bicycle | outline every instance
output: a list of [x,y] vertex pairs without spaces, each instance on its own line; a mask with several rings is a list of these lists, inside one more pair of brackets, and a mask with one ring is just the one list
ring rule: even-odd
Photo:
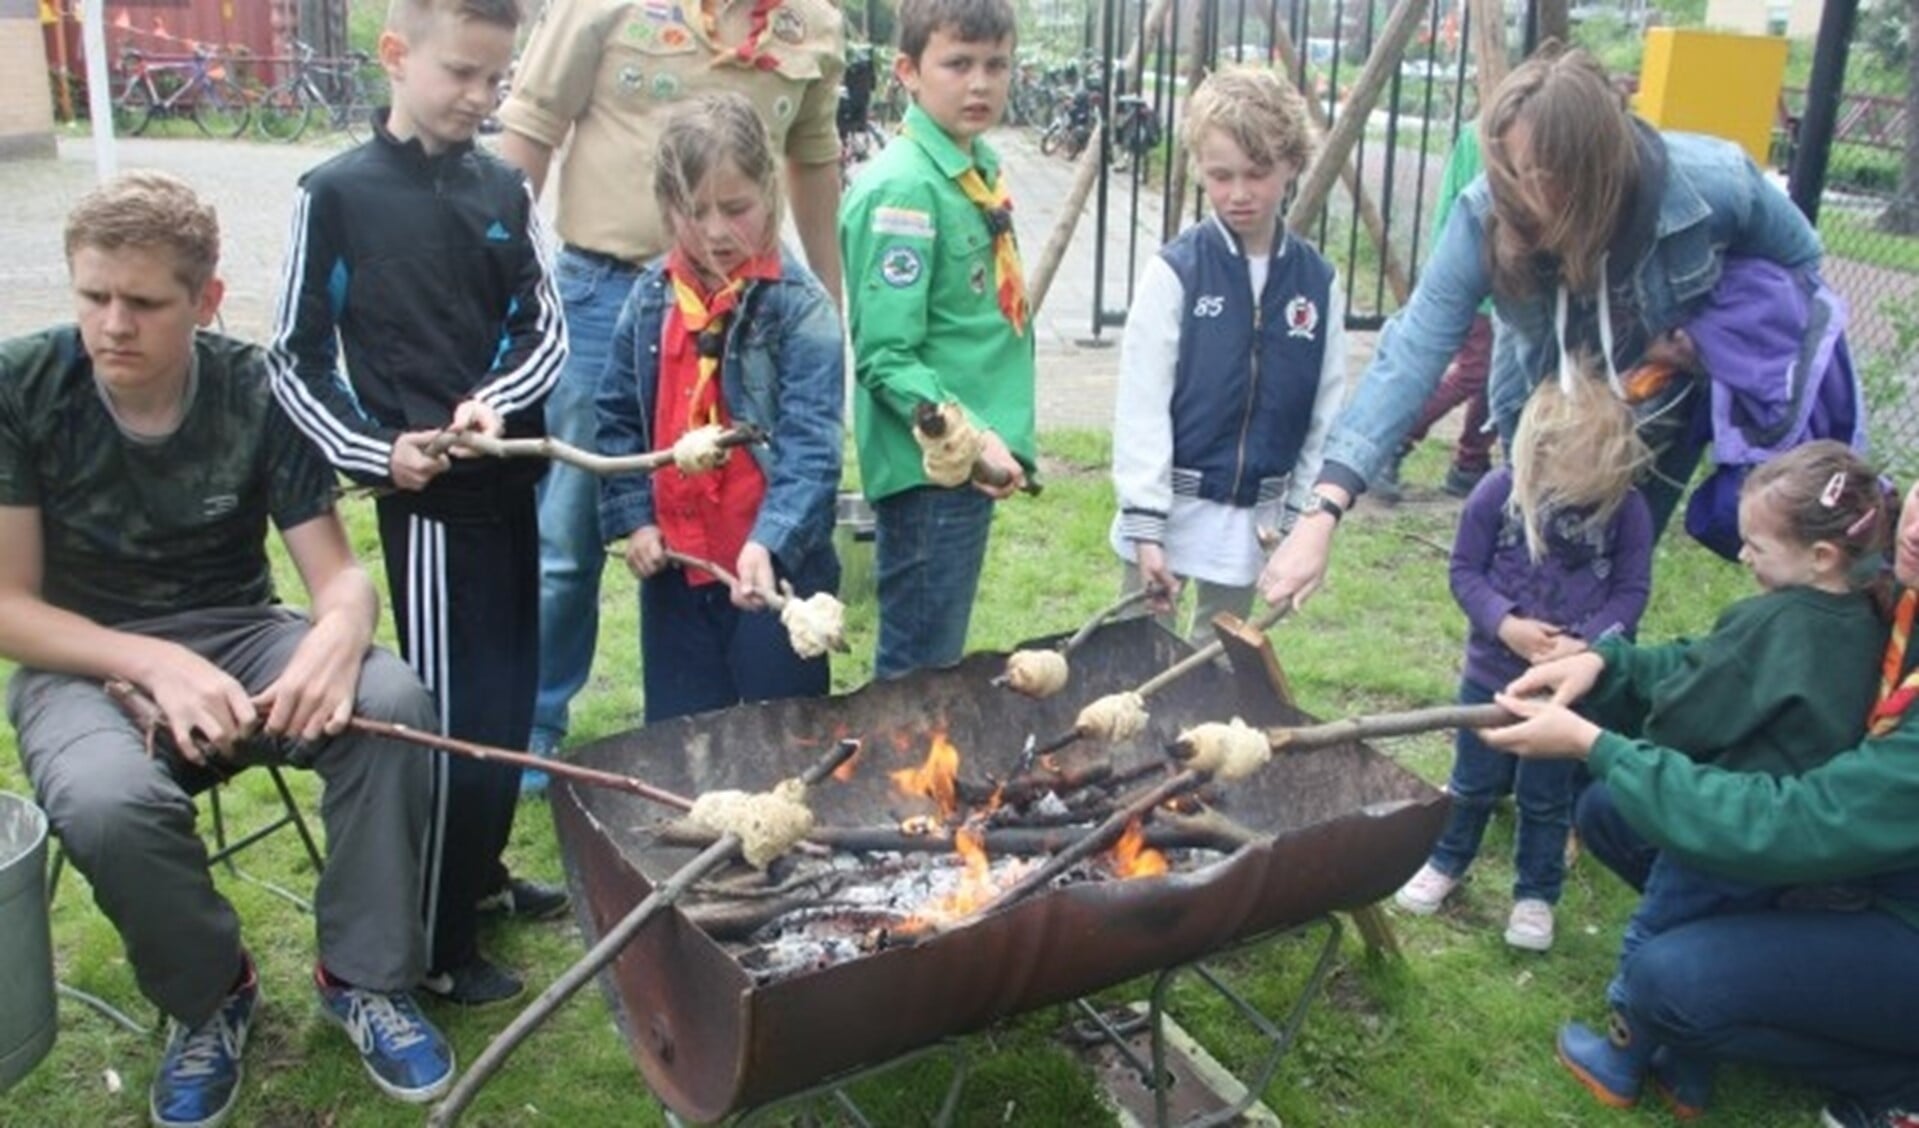
[[264,138],[288,144],[299,139],[313,123],[316,112],[323,115],[324,128],[346,132],[353,141],[363,140],[369,132],[373,97],[363,74],[372,60],[364,51],[350,51],[344,58],[320,59],[311,45],[295,40],[290,73],[260,96],[254,124]]
[[136,136],[144,134],[156,118],[188,118],[207,137],[235,138],[246,129],[250,116],[250,102],[242,86],[229,77],[225,60],[209,51],[197,48],[191,56],[150,58],[137,48],[123,48],[120,61],[125,80],[112,106],[115,131]]

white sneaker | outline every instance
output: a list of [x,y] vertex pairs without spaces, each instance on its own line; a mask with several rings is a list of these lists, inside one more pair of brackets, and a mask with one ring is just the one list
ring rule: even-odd
[[1457,886],[1458,880],[1439,871],[1431,863],[1427,863],[1395,894],[1395,902],[1399,907],[1415,915],[1426,916],[1435,913],[1445,899]]
[[1505,942],[1515,948],[1539,952],[1550,951],[1554,936],[1554,908],[1545,901],[1536,899],[1521,899],[1514,904],[1505,934]]

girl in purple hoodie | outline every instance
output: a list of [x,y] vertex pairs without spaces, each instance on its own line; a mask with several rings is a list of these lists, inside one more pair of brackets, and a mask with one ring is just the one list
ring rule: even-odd
[[[1539,387],[1522,413],[1508,466],[1483,478],[1464,504],[1450,565],[1451,589],[1470,626],[1459,702],[1482,704],[1530,665],[1576,652],[1601,637],[1634,633],[1649,596],[1653,536],[1648,505],[1631,483],[1648,458],[1629,407],[1588,371]],[[1517,803],[1514,903],[1504,937],[1510,946],[1537,951],[1551,948],[1554,909],[1563,885],[1574,776],[1570,761],[1522,760],[1486,745],[1473,730],[1460,729],[1448,790],[1452,799],[1451,818],[1428,863],[1396,894],[1398,906],[1419,915],[1434,913],[1456,886],[1477,854],[1495,800],[1511,790]]]

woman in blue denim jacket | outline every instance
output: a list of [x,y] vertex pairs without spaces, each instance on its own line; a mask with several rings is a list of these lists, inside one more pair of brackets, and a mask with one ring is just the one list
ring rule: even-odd
[[[689,476],[674,468],[603,479],[600,516],[604,539],[626,538],[627,565],[641,578],[641,651],[646,723],[749,701],[827,693],[830,675],[826,657],[801,658],[759,594],[789,583],[799,597],[837,589],[840,567],[831,542],[842,462],[844,357],[839,316],[820,282],[777,242],[779,207],[776,167],[760,120],[743,97],[724,95],[696,100],[663,133],[654,186],[675,241],[673,250],[641,271],[622,309],[597,392],[598,449],[611,456],[667,448],[683,433],[712,423],[760,426],[771,436],[771,444],[736,452],[719,469]],[[730,585],[700,569],[668,567],[668,548],[733,570],[739,583]]]
[[[1322,581],[1337,519],[1390,459],[1471,326],[1474,309],[1491,296],[1497,332],[1489,389],[1493,417],[1508,436],[1532,387],[1586,350],[1615,382],[1643,361],[1662,359],[1666,339],[1711,292],[1727,254],[1766,259],[1793,269],[1815,270],[1822,250],[1815,232],[1788,198],[1769,183],[1742,150],[1728,142],[1696,135],[1659,133],[1627,113],[1602,67],[1583,51],[1545,50],[1514,69],[1480,119],[1487,174],[1464,189],[1406,307],[1387,322],[1361,384],[1332,429],[1316,490],[1322,497],[1270,558],[1259,585],[1268,602],[1304,600]],[[1644,488],[1658,529],[1669,518],[1702,448],[1688,436],[1695,397],[1691,379],[1682,376],[1637,406],[1649,445],[1664,452]]]

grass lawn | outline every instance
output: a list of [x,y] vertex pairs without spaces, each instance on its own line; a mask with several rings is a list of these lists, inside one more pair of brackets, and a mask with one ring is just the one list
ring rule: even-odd
[[[1350,928],[1339,963],[1265,1100],[1290,1125],[1509,1125],[1669,1123],[1663,1110],[1621,1115],[1597,1107],[1552,1060],[1551,1034],[1565,1018],[1599,1019],[1618,932],[1631,907],[1626,889],[1588,857],[1574,866],[1560,911],[1558,948],[1546,957],[1511,951],[1500,939],[1511,889],[1511,817],[1498,816],[1472,879],[1437,918],[1393,917],[1407,960],[1370,961]],[[1394,512],[1362,507],[1342,533],[1329,588],[1273,636],[1303,706],[1322,717],[1451,701],[1465,625],[1446,592],[1445,567],[1454,507],[1416,499]],[[970,642],[977,648],[1005,648],[1023,638],[1075,625],[1115,594],[1119,570],[1105,543],[1112,502],[1104,434],[1048,433],[1045,497],[1003,506]],[[345,1126],[419,1123],[420,1111],[384,1100],[370,1086],[342,1036],[320,1018],[306,981],[312,960],[311,920],[253,885],[222,876],[261,968],[265,998],[247,1054],[248,1074],[236,1124]],[[469,1124],[661,1124],[597,991],[585,991],[525,1046],[474,1107]],[[52,1056],[0,1102],[0,1126],[143,1124],[158,1040],[133,1036],[66,1002]],[[1108,1123],[1089,1078],[1053,1038],[1065,1015],[1058,1007],[1016,1018],[970,1040],[974,1064],[960,1116],[963,1124],[1095,1125]],[[584,741],[638,722],[634,584],[617,565],[608,568],[601,644],[592,682],[577,708],[574,736]],[[1660,549],[1648,638],[1706,630],[1718,609],[1749,591],[1744,575],[1675,535]],[[115,934],[70,873],[54,908],[55,955],[62,978],[146,1016]],[[1746,1070],[1725,1071],[1713,1120],[1732,1125],[1804,1125],[1816,1119],[1817,1094]],[[1228,976],[1272,1014],[1284,1013],[1317,948],[1305,939],[1222,961]],[[944,1089],[944,1066],[925,1062],[865,1083],[856,1093],[878,1125],[925,1124]],[[493,930],[485,945],[542,987],[584,952],[570,923]],[[1254,1049],[1243,1026],[1218,1003],[1187,990],[1178,997],[1182,1022],[1229,1067],[1246,1066]],[[835,662],[836,688],[860,684],[871,665],[874,613],[866,560],[848,566],[852,654]],[[552,879],[561,867],[545,808],[523,805],[511,854],[516,870]],[[433,1012],[469,1063],[514,1011]],[[244,855],[248,868],[303,889],[312,883],[291,835]],[[1446,737],[1396,740],[1381,749],[1430,781],[1444,782],[1451,753]],[[239,824],[275,810],[264,775],[228,787],[228,807]],[[1408,463],[1409,482],[1437,482],[1444,455],[1434,442]],[[0,790],[24,791],[9,729],[0,739]],[[377,564],[370,508],[349,514],[361,558]],[[1112,990],[1114,1000],[1143,996],[1143,983]],[[291,772],[311,807],[312,785]]]

